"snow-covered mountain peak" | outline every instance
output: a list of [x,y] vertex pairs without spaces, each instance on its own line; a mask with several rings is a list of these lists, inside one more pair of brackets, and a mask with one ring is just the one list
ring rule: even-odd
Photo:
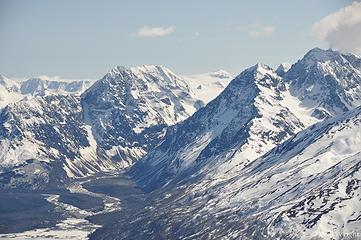
[[298,98],[302,101],[304,106],[309,109],[313,109],[313,116],[319,119],[323,119],[349,110],[361,104],[361,71],[356,67],[361,66],[361,60],[354,55],[343,54],[337,51],[331,50],[324,50],[317,48],[310,51],[299,61],[292,65],[291,69],[286,73],[283,79],[285,83],[289,84],[290,93]]
[[122,79],[123,78],[127,76],[132,74],[132,73],[129,68],[128,68],[124,66],[116,66],[110,70],[104,77],[103,79],[106,78],[110,79],[113,78],[117,78],[117,77]]
[[[153,76],[158,78],[169,79],[175,78],[180,79],[177,75],[167,68],[163,66],[159,65],[143,65],[141,66],[128,67],[122,66],[117,66],[110,70],[111,71],[107,74],[111,77],[121,77],[126,78],[124,77],[135,78],[140,78],[149,76]],[[148,80],[152,80],[153,79],[148,79]]]
[[266,87],[270,88],[276,86],[280,79],[280,78],[274,70],[270,67],[264,64],[260,63],[257,64],[245,70],[236,77],[235,82],[236,83],[241,81],[245,81],[249,82],[250,86],[254,83],[258,86],[260,85]]
[[324,63],[329,62],[345,63],[346,60],[345,60],[340,52],[332,49],[324,50],[320,48],[316,48],[312,49],[308,52],[305,55],[300,61],[303,62],[306,67],[311,67],[315,65]]
[[248,69],[253,69],[257,71],[269,70],[273,69],[271,67],[263,63],[258,63],[253,66]]
[[[164,104],[174,107],[179,108],[179,104],[172,105],[169,99],[177,96],[182,99],[172,99],[181,102],[180,105],[185,105],[180,108],[184,111],[188,112],[187,115],[192,113],[202,105],[198,99],[194,94],[184,79],[177,75],[167,68],[162,66],[148,65],[144,65],[129,68],[121,66],[115,67],[92,87],[86,92],[99,88],[99,87],[108,89],[108,91],[103,93],[108,96],[109,99],[117,99],[123,101],[127,101],[126,105],[131,103],[130,100],[132,98],[137,99],[146,98],[150,101],[161,98]],[[126,91],[130,96],[125,96]],[[114,91],[114,95],[109,93]],[[172,125],[176,122],[172,121]]]
[[257,64],[245,70],[246,71],[253,72],[251,73],[255,74],[255,77],[261,77],[265,75],[270,74],[274,75],[275,71],[272,68],[265,64],[261,63],[257,63]]
[[[304,57],[300,60],[293,64],[291,68],[285,76],[286,80],[294,79],[297,76],[301,74],[307,75],[311,74],[313,75],[312,80],[320,80],[322,75],[324,76],[329,75],[334,78],[345,82],[349,81],[353,77],[355,76],[355,71],[358,76],[361,72],[361,58],[353,54],[344,54],[340,52],[331,49],[325,50],[319,48],[315,48],[306,53]],[[354,76],[348,76],[344,72],[350,73]]]
[[136,73],[141,74],[152,74],[158,73],[156,74],[162,73],[164,74],[177,75],[174,73],[169,69],[161,65],[141,65],[143,66],[139,66],[131,67],[130,70]]
[[132,164],[136,160],[143,155],[163,138],[166,127],[173,125],[189,117],[199,108],[203,106],[202,102],[198,100],[185,81],[165,67],[159,66],[142,66],[129,68],[123,67],[115,67],[99,81],[82,94],[82,103],[85,115],[85,121],[92,126],[93,131],[100,148],[105,149],[104,156],[121,160],[127,166]]
[[147,93],[148,92],[174,91],[177,89],[182,91],[181,95],[182,94],[186,95],[190,98],[196,99],[196,97],[184,79],[177,75],[167,68],[162,66],[152,65],[145,65],[128,68],[123,66],[117,66],[112,69],[101,81],[105,82],[106,81],[112,86],[116,85],[133,86],[133,90],[137,86],[142,88],[141,92]]

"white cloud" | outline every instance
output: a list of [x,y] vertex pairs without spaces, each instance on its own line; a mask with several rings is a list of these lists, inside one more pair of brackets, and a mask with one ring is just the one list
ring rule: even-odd
[[170,34],[174,32],[175,32],[175,27],[172,26],[168,27],[154,27],[144,26],[139,29],[138,30],[135,35],[138,37],[162,37]]
[[352,52],[357,54],[361,54],[361,2],[353,2],[352,4],[346,7],[342,8],[335,12],[325,17],[319,21],[315,23],[312,27],[312,34],[318,38],[325,41],[329,43],[330,47],[343,51],[348,52]]
[[274,33],[275,29],[273,26],[257,24],[253,29],[248,32],[248,36],[252,38],[257,38],[272,35]]

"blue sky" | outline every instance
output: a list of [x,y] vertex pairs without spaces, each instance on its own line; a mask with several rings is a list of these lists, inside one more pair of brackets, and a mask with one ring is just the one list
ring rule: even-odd
[[326,16],[352,3],[352,1],[330,0],[294,0],[290,1],[280,0],[269,1],[255,0],[251,1],[229,0],[220,1],[204,0],[184,0],[180,1],[162,0],[103,1],[67,0],[56,1],[46,0],[0,0],[0,73],[12,77],[28,77],[41,75],[60,76],[66,78],[100,78],[112,67],[118,65],[130,66],[148,64],[158,64],[163,65],[180,74],[191,74],[224,69],[236,74],[248,66],[261,62],[274,67],[282,62],[293,62],[300,58],[310,49],[317,46],[328,49],[328,43],[317,38],[311,34],[312,26]]

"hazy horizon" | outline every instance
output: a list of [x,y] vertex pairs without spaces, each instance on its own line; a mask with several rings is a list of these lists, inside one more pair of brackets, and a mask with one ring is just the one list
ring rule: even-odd
[[[332,29],[334,17],[342,23],[342,12],[352,12],[352,8],[359,7],[360,3],[351,1],[318,1],[311,4],[303,1],[295,1],[291,3],[285,3],[281,1],[269,2],[245,2],[230,1],[226,4],[206,1],[191,2],[185,1],[171,4],[160,1],[151,2],[141,1],[128,1],[124,2],[114,1],[97,2],[93,1],[60,1],[56,2],[16,0],[12,1],[0,0],[1,12],[0,32],[3,36],[0,45],[0,73],[11,78],[26,78],[45,75],[62,79],[99,79],[114,66],[163,65],[178,74],[185,75],[215,71],[223,69],[235,75],[246,68],[260,62],[274,67],[283,62],[293,63],[314,47],[332,48],[359,54],[358,36],[354,36],[356,43],[349,49],[345,48],[338,35],[346,36],[342,25]],[[358,21],[344,24],[346,28],[359,27]]]

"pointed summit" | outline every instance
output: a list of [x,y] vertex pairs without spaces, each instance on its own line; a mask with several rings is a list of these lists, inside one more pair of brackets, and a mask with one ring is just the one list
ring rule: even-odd
[[267,85],[272,84],[272,85],[279,80],[279,77],[273,69],[267,65],[262,63],[257,63],[257,64],[253,66],[248,68],[239,74],[236,78],[235,82],[241,81],[243,82],[245,81],[252,85],[254,82],[257,86],[258,84],[263,85]]
[[269,66],[265,64],[261,63],[257,63],[257,64],[245,70],[246,71],[252,72],[259,75],[264,75],[274,72],[274,70]]
[[291,68],[291,64],[289,63],[281,63],[276,70],[276,72],[279,76],[283,77],[287,71]]

